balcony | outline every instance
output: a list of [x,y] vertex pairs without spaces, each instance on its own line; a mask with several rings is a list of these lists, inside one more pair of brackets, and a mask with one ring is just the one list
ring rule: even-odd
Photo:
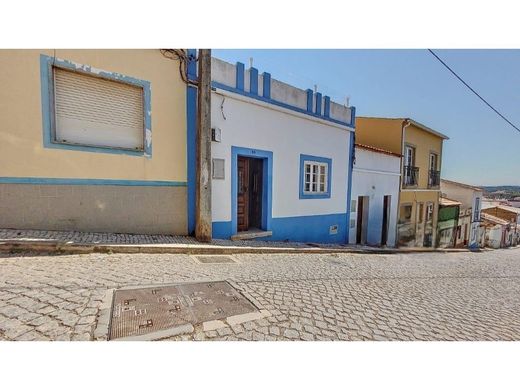
[[440,184],[440,171],[432,170],[429,171],[428,180],[428,186],[429,188],[438,187]]
[[403,173],[403,187],[406,187],[417,186],[418,182],[419,172],[419,168],[414,166],[404,166]]

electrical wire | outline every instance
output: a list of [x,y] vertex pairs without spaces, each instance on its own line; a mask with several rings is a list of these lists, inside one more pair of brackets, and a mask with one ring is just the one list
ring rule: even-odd
[[[160,49],[161,54],[165,57],[172,60],[179,60],[179,72],[184,83],[188,84],[197,85],[197,81],[190,80],[188,76],[188,63],[190,59],[184,50],[177,49]],[[198,58],[195,58],[194,61],[198,61]]]
[[481,100],[490,108],[504,120],[515,129],[520,133],[520,129],[509,120],[489,103],[478,93],[467,83],[453,70],[439,57],[430,49],[427,50],[442,64],[460,81],[469,89]]

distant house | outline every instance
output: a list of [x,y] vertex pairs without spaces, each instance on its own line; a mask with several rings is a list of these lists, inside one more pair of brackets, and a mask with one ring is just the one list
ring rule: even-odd
[[511,246],[513,241],[513,234],[512,223],[508,221],[484,212],[481,213],[482,221],[481,226],[484,230],[485,242],[486,246],[497,249]]
[[498,218],[508,223],[508,228],[511,233],[511,239],[507,241],[507,236],[504,242],[505,246],[518,245],[520,242],[520,208],[502,205],[497,206],[488,208],[482,210],[482,214],[488,217],[493,217]]
[[455,242],[455,247],[466,247],[477,248],[485,245],[479,232],[481,208],[483,196],[483,190],[477,187],[445,179],[441,179],[441,192],[442,196],[461,202],[459,213]]
[[437,227],[437,218],[439,205],[441,164],[443,143],[448,137],[437,131],[409,118],[386,118],[356,117],[356,142],[390,151],[403,156],[401,164],[401,183],[399,197],[398,226],[398,235],[397,240],[399,246],[422,247],[433,247],[436,241]]
[[436,246],[442,248],[450,248],[455,246],[456,240],[456,235],[460,209],[462,203],[451,199],[441,197],[439,201],[439,209],[437,227],[438,230],[437,235],[437,241]]
[[361,144],[355,144],[355,161],[352,176],[352,193],[350,213],[350,225],[349,244],[361,244],[391,246],[396,246],[397,220],[400,179],[400,155],[383,149]]

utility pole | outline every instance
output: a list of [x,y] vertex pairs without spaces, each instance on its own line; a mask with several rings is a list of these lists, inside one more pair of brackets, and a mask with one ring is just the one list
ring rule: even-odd
[[199,76],[198,89],[198,115],[196,141],[196,204],[195,236],[198,241],[207,242],[211,241],[212,235],[211,189],[211,119],[210,115],[211,99],[211,49],[200,49],[198,59],[198,72]]

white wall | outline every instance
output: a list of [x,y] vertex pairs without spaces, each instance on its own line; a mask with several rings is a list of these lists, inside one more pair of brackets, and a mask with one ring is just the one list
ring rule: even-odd
[[[396,238],[396,229],[399,199],[400,169],[400,157],[374,152],[356,147],[356,160],[353,171],[352,194],[351,199],[356,201],[356,212],[351,212],[350,219],[357,222],[358,196],[369,196],[369,206],[367,243],[370,245],[378,245],[381,243],[383,208],[383,200],[385,195],[391,195],[390,214],[388,234],[388,246],[395,246]],[[349,239],[349,243],[354,244],[356,241],[356,226],[350,228]]]
[[[231,221],[231,147],[236,146],[264,150],[273,152],[272,205],[272,218],[346,213],[348,165],[350,135],[349,131],[334,124],[253,99],[217,89],[212,95],[211,112],[212,127],[221,128],[221,143],[212,142],[212,157],[225,159],[225,180],[212,180],[212,213],[214,222]],[[332,158],[331,199],[299,199],[300,161],[300,154]]]
[[501,247],[503,230],[501,226],[500,225],[496,225],[496,226],[489,228],[486,229],[486,242],[489,247],[497,249]]

